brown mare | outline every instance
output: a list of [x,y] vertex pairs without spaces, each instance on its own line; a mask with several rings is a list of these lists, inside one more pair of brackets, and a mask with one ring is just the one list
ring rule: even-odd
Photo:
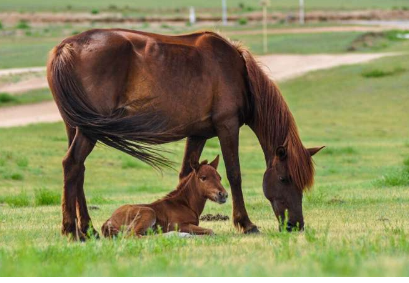
[[176,231],[185,232],[200,235],[209,235],[213,234],[213,230],[203,228],[198,226],[200,216],[208,199],[221,204],[226,203],[227,193],[221,183],[221,176],[216,172],[219,161],[219,155],[218,157],[208,165],[206,160],[199,164],[195,158],[191,164],[192,172],[187,176],[182,179],[176,189],[163,198],[150,204],[134,205],[125,205],[118,208],[102,227],[102,232],[105,237],[116,236],[123,228],[125,233],[136,236],[143,236],[149,228],[156,230],[159,226],[163,232]]
[[218,136],[233,197],[233,221],[235,226],[245,233],[258,231],[257,226],[252,223],[247,214],[242,193],[239,157],[239,129],[244,124],[249,125],[256,135],[264,152],[266,167],[263,183],[264,194],[271,204],[278,219],[284,219],[284,212],[288,210],[288,229],[296,226],[303,227],[302,198],[303,190],[312,186],[314,177],[313,156],[320,148],[305,149],[300,139],[294,119],[280,91],[261,69],[249,51],[212,32],[202,32],[179,36],[168,36],[121,29],[95,29],[67,38],[51,51],[47,69],[48,81],[57,105],[65,122],[69,141],[69,149],[63,161],[64,183],[62,233],[74,234],[76,219],[82,232],[92,227],[83,190],[84,174],[84,162],[94,147],[97,141],[118,149],[154,166],[160,166],[166,163],[154,146],[188,137],[180,176],[181,180],[192,172],[189,163],[191,156],[199,158],[207,139]]

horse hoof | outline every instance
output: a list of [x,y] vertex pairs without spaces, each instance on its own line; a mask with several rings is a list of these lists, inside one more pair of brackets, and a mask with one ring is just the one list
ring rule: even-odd
[[260,233],[260,232],[257,226],[253,225],[247,229],[244,230],[244,233],[247,234],[255,234]]

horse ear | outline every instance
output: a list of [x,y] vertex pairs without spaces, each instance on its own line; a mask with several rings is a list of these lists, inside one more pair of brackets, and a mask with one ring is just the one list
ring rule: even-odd
[[190,159],[190,165],[193,170],[196,171],[198,170],[200,165],[199,166],[198,157],[194,154],[193,154]]
[[276,155],[281,161],[285,160],[287,156],[287,152],[284,146],[280,146],[278,147],[277,147],[276,151]]
[[307,149],[310,155],[311,156],[315,155],[315,154],[325,147],[326,146],[323,146],[319,147],[309,148]]
[[211,166],[215,169],[217,170],[219,162],[219,155],[217,155],[215,159],[209,164]]

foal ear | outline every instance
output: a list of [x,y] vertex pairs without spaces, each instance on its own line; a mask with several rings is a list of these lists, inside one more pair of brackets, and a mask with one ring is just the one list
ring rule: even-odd
[[211,166],[215,169],[217,170],[219,162],[219,155],[217,155],[215,159],[209,164]]
[[196,155],[192,155],[190,159],[190,165],[193,170],[196,171],[198,170],[200,165],[199,166],[198,157]]
[[322,146],[320,147],[309,148],[307,149],[310,154],[310,156],[312,156],[316,154],[318,152],[326,146]]
[[281,161],[285,160],[287,156],[287,152],[284,146],[280,146],[278,147],[277,147],[276,151],[276,155]]

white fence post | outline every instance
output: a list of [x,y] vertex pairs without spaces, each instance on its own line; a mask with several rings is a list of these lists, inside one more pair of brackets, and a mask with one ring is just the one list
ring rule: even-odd
[[193,6],[191,8],[190,6],[189,21],[191,25],[192,25],[196,23],[196,19],[195,10]]
[[304,4],[304,0],[299,0],[299,22],[300,24],[304,24],[305,22],[305,17]]
[[263,52],[266,53],[268,52],[268,48],[267,33],[267,6],[271,5],[269,0],[263,0],[259,3],[262,5],[263,9]]
[[227,0],[222,0],[222,23],[224,26],[227,25]]

